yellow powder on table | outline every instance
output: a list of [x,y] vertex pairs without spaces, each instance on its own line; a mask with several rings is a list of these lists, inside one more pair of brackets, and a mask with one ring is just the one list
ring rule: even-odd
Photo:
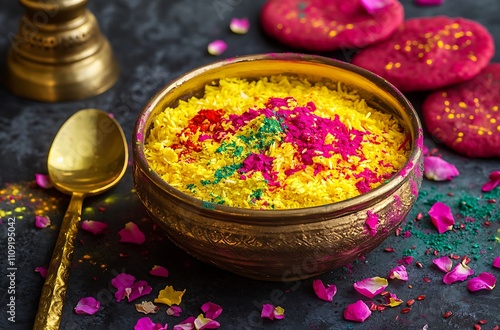
[[393,116],[370,107],[355,91],[349,91],[339,83],[333,90],[321,83],[313,84],[302,78],[279,76],[271,76],[256,80],[224,79],[206,87],[204,97],[192,97],[186,101],[180,101],[177,107],[164,109],[154,120],[154,125],[146,141],[145,154],[151,168],[173,187],[202,200],[208,205],[219,204],[243,208],[266,209],[286,209],[316,206],[342,201],[359,195],[382,184],[404,166],[408,158],[410,145],[407,135]]

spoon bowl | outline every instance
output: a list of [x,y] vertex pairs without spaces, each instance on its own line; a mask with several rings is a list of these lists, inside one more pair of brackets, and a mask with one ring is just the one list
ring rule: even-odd
[[85,109],[76,113],[65,122],[56,136],[49,151],[48,160],[48,170],[50,178],[56,188],[64,193],[71,194],[77,192],[83,193],[87,196],[100,193],[108,189],[119,181],[126,170],[127,148],[124,135],[118,123],[105,112],[95,109]]
[[58,329],[60,322],[66,291],[75,239],[78,231],[78,224],[81,219],[83,200],[86,196],[95,195],[101,193],[115,185],[123,176],[126,170],[128,161],[128,148],[124,133],[118,122],[103,111],[96,109],[85,109],[77,112],[66,121],[55,136],[50,149],[47,162],[49,177],[55,188],[72,196],[66,213],[63,219],[42,291],[37,314],[35,320],[34,329]]

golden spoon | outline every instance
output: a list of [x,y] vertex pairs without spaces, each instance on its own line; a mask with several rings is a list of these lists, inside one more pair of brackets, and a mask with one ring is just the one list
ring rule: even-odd
[[77,112],[65,122],[53,140],[48,156],[48,172],[53,185],[59,190],[72,196],[67,210],[63,219],[43,288],[33,329],[41,330],[58,329],[60,323],[76,236],[81,215],[83,201],[86,196],[98,194],[114,186],[122,177],[126,170],[128,159],[128,149],[126,139],[119,123],[103,111],[95,109],[85,109]]

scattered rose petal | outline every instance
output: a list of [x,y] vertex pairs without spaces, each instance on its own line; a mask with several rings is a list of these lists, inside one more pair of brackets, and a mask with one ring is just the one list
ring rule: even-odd
[[273,305],[269,304],[262,304],[261,318],[267,318],[272,320],[275,319],[283,319],[284,317],[284,310],[283,308],[279,306],[275,307]]
[[379,221],[378,215],[377,214],[370,211],[368,211],[367,214],[367,218],[365,222],[368,232],[372,237],[376,236],[377,232],[376,228]]
[[404,258],[398,260],[398,263],[402,265],[409,265],[413,263],[413,257],[411,256],[407,256],[403,257]]
[[135,304],[136,310],[139,312],[146,314],[156,314],[159,308],[150,301],[144,301],[140,304]]
[[452,269],[453,265],[453,260],[447,256],[444,256],[433,260],[433,263],[441,270],[445,272],[449,272]]
[[126,296],[126,289],[133,285],[134,281],[135,281],[135,277],[131,275],[123,273],[121,273],[111,280],[111,284],[117,289],[117,293],[116,291],[115,296],[115,297],[118,303],[119,302]]
[[158,297],[154,299],[154,303],[159,303],[166,304],[170,306],[175,305],[180,305],[181,301],[182,301],[182,297],[186,291],[187,290],[179,291],[175,291],[172,286],[166,286],[165,289],[161,290],[158,295]]
[[43,266],[40,266],[35,268],[35,272],[38,272],[41,276],[42,278],[46,278],[47,274],[47,268]]
[[191,330],[195,329],[194,323],[195,319],[195,317],[191,316],[185,320],[178,324],[173,327],[173,330]]
[[489,178],[489,182],[485,183],[482,187],[482,191],[487,192],[488,192],[494,189],[494,188],[500,184],[500,171],[494,171],[490,173]]
[[169,329],[167,324],[163,325],[159,324],[160,323],[156,324],[148,317],[143,317],[138,320],[134,327],[134,330],[165,330]]
[[248,32],[250,25],[249,20],[246,18],[233,18],[230,23],[230,29],[233,33],[240,34],[245,34]]
[[443,0],[414,0],[415,4],[421,6],[436,6],[440,5],[445,1]]
[[389,294],[385,296],[386,304],[386,306],[393,307],[399,306],[403,301],[404,300],[402,300],[395,295],[397,294],[390,293]]
[[47,216],[35,216],[35,227],[40,228],[40,229],[45,228],[51,224],[50,218]]
[[125,226],[126,227],[118,232],[120,236],[120,242],[132,243],[140,245],[145,241],[145,236],[140,230],[136,224],[132,222],[128,222]]
[[152,291],[152,287],[148,285],[149,284],[145,281],[139,281],[135,283],[130,287],[125,289],[126,295],[129,302],[130,302],[140,297],[148,294]]
[[375,14],[380,11],[380,10],[393,3],[397,1],[395,0],[361,0],[361,3],[368,13],[373,14],[371,15]]
[[464,281],[470,276],[474,274],[474,271],[465,264],[461,262],[451,271],[445,274],[443,278],[443,282],[448,285],[458,281]]
[[391,279],[397,279],[401,280],[406,281],[408,280],[408,276],[406,268],[404,265],[399,265],[394,268],[390,270],[388,277]]
[[135,277],[129,274],[121,273],[112,279],[111,283],[117,290],[115,297],[118,303],[127,296],[128,301],[130,302],[142,296],[146,295],[150,293],[152,289],[146,281],[139,281],[135,282]]
[[284,310],[282,307],[278,306],[274,309],[274,318],[277,319],[283,319],[285,317]]
[[495,258],[492,264],[494,266],[492,267],[500,268],[500,256],[499,256]]
[[216,40],[209,43],[208,48],[208,53],[215,56],[220,55],[227,49],[227,43],[222,40]]
[[363,280],[354,283],[354,288],[361,294],[369,298],[372,298],[383,291],[388,285],[387,279],[379,277],[374,277],[370,278],[367,278]]
[[214,303],[210,302],[205,302],[201,307],[202,311],[205,313],[205,317],[209,318],[210,319],[215,319],[221,314],[223,310],[222,307]]
[[327,284],[326,288],[321,279],[317,279],[313,281],[313,288],[316,294],[320,299],[331,302],[337,291],[337,287],[335,285],[331,284]]
[[170,316],[173,316],[177,317],[181,315],[182,311],[182,310],[179,306],[173,305],[166,310],[166,314]]
[[169,274],[168,270],[164,267],[156,265],[154,265],[152,269],[151,269],[149,273],[152,275],[162,277],[168,277],[169,275]]
[[36,182],[39,187],[46,189],[52,188],[53,186],[49,176],[44,174],[37,174],[39,173],[35,174]]
[[441,202],[436,202],[431,208],[428,212],[432,222],[437,229],[439,233],[443,233],[447,231],[452,229],[455,222],[454,218],[452,214],[449,206]]
[[92,315],[96,313],[99,310],[100,306],[100,302],[95,299],[96,298],[90,297],[84,297],[86,298],[81,298],[74,309],[75,313],[81,315],[81,314]]
[[473,278],[467,283],[467,287],[469,291],[489,290],[490,291],[494,288],[496,283],[496,279],[494,275],[488,272],[483,272],[478,275],[478,277]]
[[371,312],[369,308],[362,300],[358,300],[358,301],[354,303],[347,306],[343,313],[344,319],[351,321],[360,322],[364,322],[371,314]]
[[194,320],[194,325],[197,330],[210,329],[215,329],[220,327],[220,324],[216,321],[209,318],[204,317],[204,316],[205,315],[201,314]]
[[81,227],[84,230],[96,235],[102,234],[104,231],[108,226],[108,224],[102,222],[90,220],[86,220],[82,222]]
[[453,165],[439,157],[435,156],[428,156],[424,158],[424,174],[426,178],[430,180],[439,181],[452,180],[454,177],[459,175],[458,169]]

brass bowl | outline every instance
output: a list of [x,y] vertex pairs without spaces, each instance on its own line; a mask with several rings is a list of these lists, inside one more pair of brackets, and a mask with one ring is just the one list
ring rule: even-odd
[[[407,99],[388,82],[372,73],[348,63],[317,56],[288,53],[244,56],[216,62],[191,71],[170,83],[158,92],[143,109],[135,125],[133,136],[133,179],[137,194],[153,218],[162,227],[173,242],[193,256],[223,269],[255,279],[278,281],[289,281],[311,277],[349,263],[380,245],[401,223],[414,204],[422,181],[422,151],[423,133],[417,114]],[[306,208],[282,210],[255,210],[216,205],[211,209],[204,207],[202,201],[179,191],[168,184],[150,168],[144,154],[144,143],[158,113],[169,107],[175,107],[179,99],[186,99],[193,95],[201,96],[204,86],[220,79],[232,77],[257,78],[278,74],[306,76],[310,81],[330,80],[343,82],[347,86],[355,87],[371,106],[391,113],[399,119],[403,128],[411,137],[411,151],[406,166],[382,185],[360,196],[332,204]],[[366,229],[365,221],[369,212],[378,215],[379,219],[376,235],[372,237]]]

